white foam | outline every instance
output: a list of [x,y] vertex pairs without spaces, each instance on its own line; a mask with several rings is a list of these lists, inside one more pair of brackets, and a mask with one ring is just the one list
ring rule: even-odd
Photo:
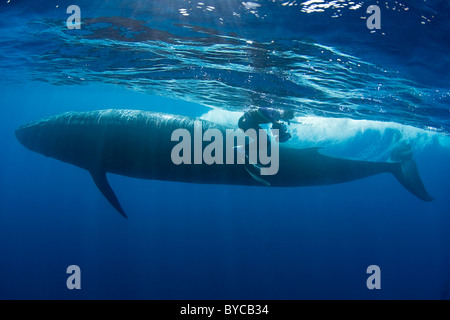
[[221,109],[211,109],[211,110],[201,116],[200,119],[201,119],[221,124],[226,125],[237,126],[238,121],[241,116],[244,113],[240,112],[229,111]]
[[[433,143],[439,143],[442,147],[450,148],[450,138],[437,132],[391,122],[387,122],[367,120],[357,120],[345,118],[332,118],[313,116],[302,116],[294,119],[289,127],[292,138],[285,144],[297,148],[320,147],[327,147],[325,153],[363,159],[382,160],[388,159],[391,151],[401,143],[409,143],[414,152],[419,152],[425,147]],[[237,126],[238,120],[242,116],[242,112],[229,111],[221,109],[213,109],[200,117],[202,119],[225,125]]]

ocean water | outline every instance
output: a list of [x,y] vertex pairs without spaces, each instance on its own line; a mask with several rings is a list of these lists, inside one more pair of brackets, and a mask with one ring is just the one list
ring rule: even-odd
[[[0,4],[0,103],[2,114],[0,118],[0,299],[448,299],[450,276],[450,139],[450,4],[446,1],[350,1],[344,0],[200,1],[38,1],[2,0]],[[422,180],[435,201],[425,202],[414,197],[389,173],[341,184],[315,187],[277,188],[193,184],[136,179],[112,174],[107,176],[129,218],[122,218],[99,192],[87,171],[27,150],[15,139],[15,130],[24,123],[68,111],[87,111],[101,109],[136,109],[183,115],[235,126],[245,110],[258,106],[292,109],[296,116],[289,128],[293,137],[285,144],[294,148],[322,147],[321,152],[337,157],[386,162],[394,149],[406,143],[411,146]],[[81,290],[69,290],[66,285],[68,265],[81,267]],[[77,5],[81,11],[81,29],[68,29],[68,5]],[[368,29],[366,22],[372,14],[365,12],[371,4],[380,7],[381,29]],[[381,289],[367,289],[368,267],[379,265]]]

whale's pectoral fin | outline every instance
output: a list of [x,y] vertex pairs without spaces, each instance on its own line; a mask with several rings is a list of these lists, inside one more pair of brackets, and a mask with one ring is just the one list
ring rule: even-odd
[[103,171],[90,171],[90,173],[96,185],[101,192],[115,209],[124,217],[127,218],[127,216],[121,206],[119,202],[106,177],[106,173]]

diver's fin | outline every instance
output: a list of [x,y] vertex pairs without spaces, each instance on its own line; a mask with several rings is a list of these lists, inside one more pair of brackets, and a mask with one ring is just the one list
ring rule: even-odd
[[247,160],[250,165],[251,165],[258,168],[259,171],[261,167],[259,164],[250,162],[250,159],[249,155],[246,154],[246,151],[245,146],[241,145],[240,145],[232,147],[237,151],[237,156],[239,157],[241,161],[245,163]]
[[96,185],[101,192],[115,209],[124,217],[127,218],[127,216],[121,206],[114,192],[110,186],[106,177],[106,173],[103,171],[90,171],[90,173]]
[[[246,154],[245,150],[245,146],[241,145],[237,146],[232,147],[235,149],[236,149],[238,159],[244,163],[245,163],[245,160],[249,158],[248,157]],[[239,164],[239,161],[238,162]]]
[[[245,166],[245,169],[250,175],[253,179],[265,186],[270,186],[270,183],[268,182],[264,179],[258,176],[253,173]],[[255,165],[251,165],[255,167],[257,166]]]
[[417,166],[414,160],[411,159],[406,161],[398,163],[394,163],[394,168],[392,172],[401,184],[408,190],[416,196],[422,200],[426,201],[430,201],[434,200],[428,193],[419,175],[418,171]]

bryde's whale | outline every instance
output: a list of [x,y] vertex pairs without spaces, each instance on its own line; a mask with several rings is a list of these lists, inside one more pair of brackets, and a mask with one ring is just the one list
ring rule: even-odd
[[[114,110],[110,109],[86,112],[69,112],[24,125],[16,130],[16,137],[28,149],[77,166],[89,171],[98,188],[117,211],[127,217],[107,180],[106,173],[112,173],[136,178],[175,181],[193,183],[281,187],[312,186],[342,183],[383,173],[392,173],[404,187],[417,197],[425,201],[433,200],[426,190],[419,176],[416,164],[412,159],[401,162],[372,162],[335,158],[321,154],[319,148],[297,149],[280,145],[279,150],[279,169],[275,175],[260,176],[252,164],[176,164],[171,160],[171,152],[178,141],[172,141],[172,133],[177,129],[184,129],[194,133],[194,119],[182,116],[135,110]],[[203,131],[213,127],[223,132],[229,127],[202,120]]]

